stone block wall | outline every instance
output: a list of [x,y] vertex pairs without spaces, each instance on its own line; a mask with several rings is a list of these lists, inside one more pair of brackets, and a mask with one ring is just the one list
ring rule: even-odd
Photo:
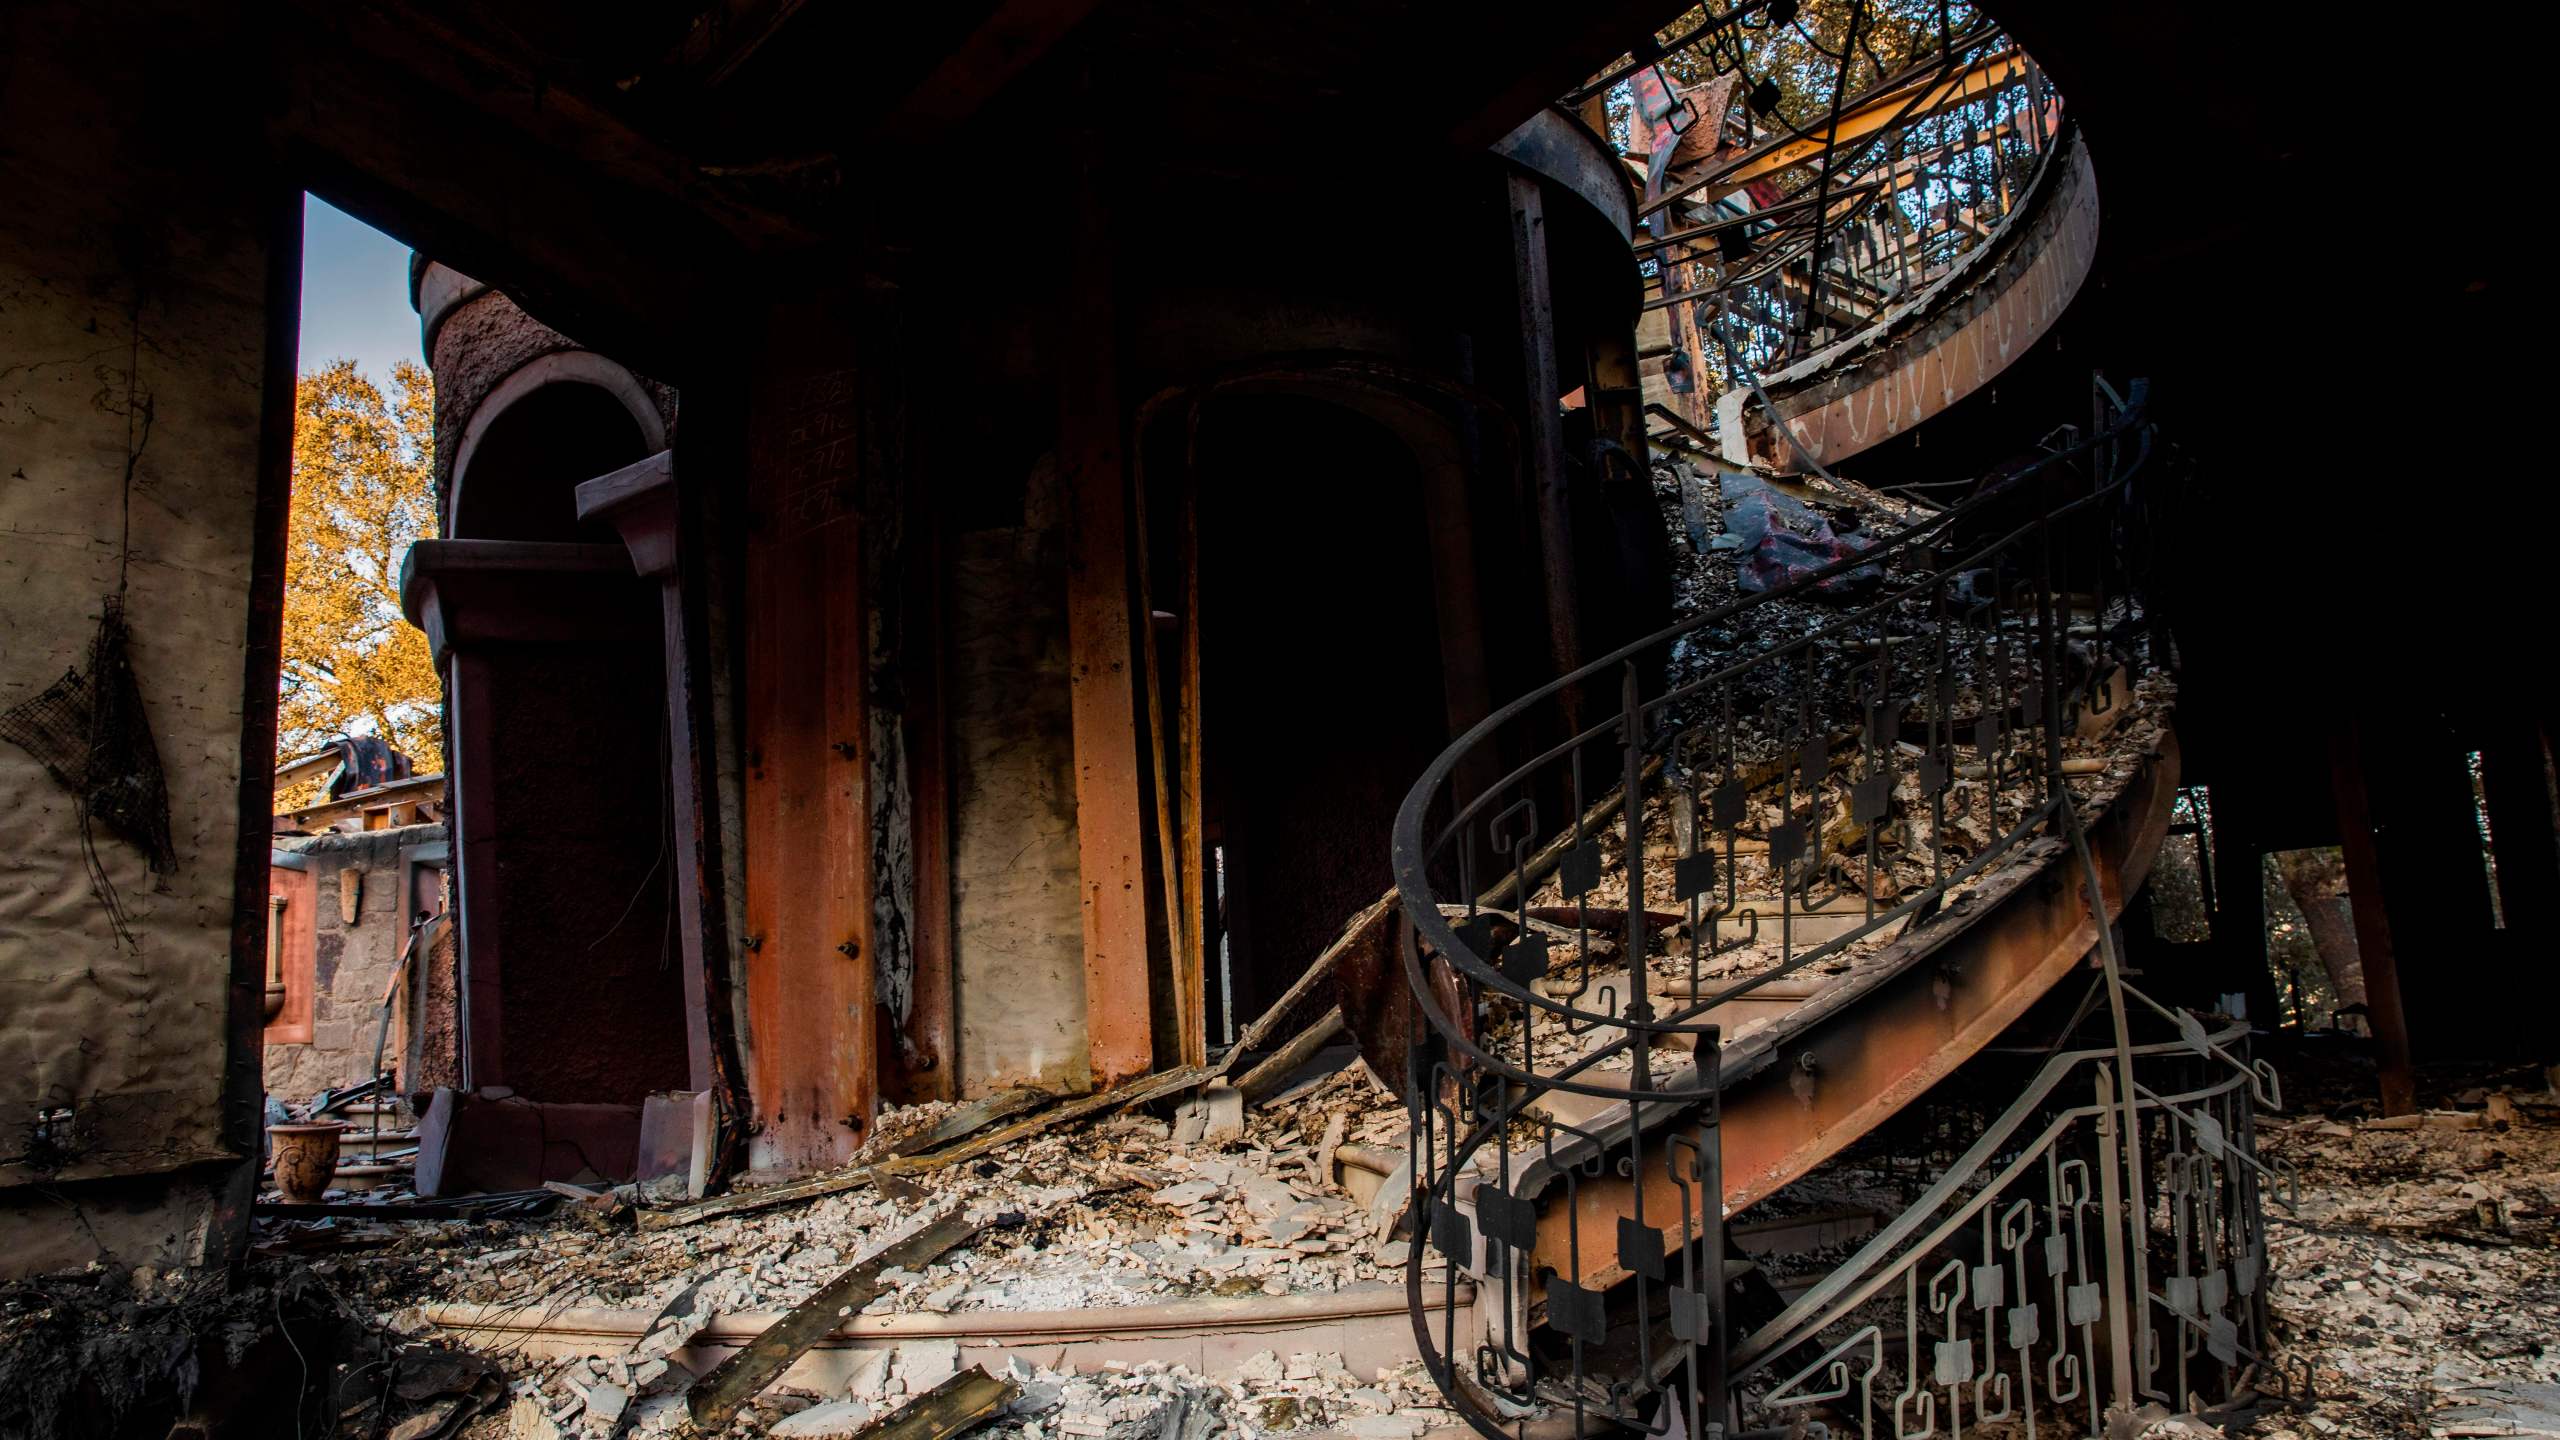
[[[271,1026],[263,1053],[267,1093],[292,1104],[307,1101],[322,1090],[357,1084],[371,1077],[383,998],[390,985],[418,901],[405,892],[404,851],[446,842],[445,826],[429,825],[275,839],[279,863],[296,863],[311,876],[314,906],[309,957],[285,956],[287,986],[310,984],[308,1041],[285,1040],[280,1027]],[[394,1007],[384,1063],[399,1070],[404,1085],[420,1067],[411,1038],[422,1033],[452,1036],[452,1023],[421,1025],[421,980],[414,966]],[[361,875],[355,923],[346,923],[343,897],[350,873]]]

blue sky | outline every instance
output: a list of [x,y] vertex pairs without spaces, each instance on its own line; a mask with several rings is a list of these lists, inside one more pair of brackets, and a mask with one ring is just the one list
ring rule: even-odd
[[409,248],[314,197],[306,195],[299,370],[305,374],[341,357],[355,360],[360,371],[387,390],[395,361],[421,362],[419,321],[407,298]]

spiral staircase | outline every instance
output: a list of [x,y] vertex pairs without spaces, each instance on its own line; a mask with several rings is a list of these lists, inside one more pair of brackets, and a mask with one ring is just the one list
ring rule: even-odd
[[[2245,1403],[2286,1384],[2265,1346],[2263,1201],[2286,1192],[2251,1144],[2252,1114],[2281,1100],[2232,998],[2203,1011],[2157,1002],[2125,970],[2114,926],[2159,854],[2179,793],[2174,651],[2143,594],[2163,463],[2144,388],[2095,381],[2089,417],[1831,561],[1621,646],[1494,713],[1444,751],[1407,795],[1394,829],[1398,994],[1346,995],[1346,1009],[1404,1015],[1363,1031],[1364,1051],[1408,1099],[1417,1232],[1444,1263],[1408,1271],[1418,1341],[1449,1400],[1484,1435],[1958,1435],[1990,1423],[2097,1436],[2111,1408]],[[2097,242],[2097,180],[2058,94],[1998,27],[1936,15],[1897,58],[1860,46],[1861,6],[1834,50],[1765,0],[1647,43],[1505,144],[1510,158],[1630,216],[1652,330],[1645,397],[1659,444],[1824,505],[1855,489],[1831,468],[1904,436],[1991,383],[2043,339],[2085,278]],[[2010,1064],[1998,1113],[1855,1253],[1784,1294],[1732,1242],[1733,1218],[1843,1159],[1989,1056]],[[1744,98],[1751,33],[1791,25],[1838,70],[1799,124]],[[1614,92],[1626,106],[1624,156],[1580,120]],[[1592,179],[1613,161],[1623,201]]]

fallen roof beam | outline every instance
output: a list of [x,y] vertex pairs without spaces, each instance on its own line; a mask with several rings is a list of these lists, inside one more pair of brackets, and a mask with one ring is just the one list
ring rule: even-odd
[[917,1272],[943,1254],[975,1236],[984,1226],[957,1211],[881,1249],[846,1270],[704,1376],[687,1395],[687,1407],[696,1424],[711,1433],[722,1431],[743,1406],[847,1317],[870,1304],[889,1288],[883,1277],[892,1268]]
[[1039,1112],[980,1137],[932,1154],[894,1155],[870,1166],[704,1200],[672,1209],[642,1212],[637,1223],[644,1230],[680,1227],[723,1216],[750,1213],[876,1185],[882,1177],[930,1171],[975,1158],[1031,1133],[1083,1119],[1109,1108],[1126,1109],[1190,1087],[1217,1073],[1209,1066],[1196,1066],[1167,1071],[1117,1088],[1092,1093]]
[[1644,204],[1639,219],[1703,191],[1720,194],[1824,158],[1830,152],[1869,138],[1893,125],[1908,123],[1981,98],[2018,81],[2025,74],[2026,57],[2012,47],[1952,75],[1929,74],[1917,80],[1886,87],[1844,112],[1836,122],[1820,126],[1822,133],[1776,137]]

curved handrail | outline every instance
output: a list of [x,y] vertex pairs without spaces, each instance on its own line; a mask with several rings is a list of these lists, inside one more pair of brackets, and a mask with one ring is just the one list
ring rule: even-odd
[[[1755,669],[1807,652],[1825,639],[1837,639],[1885,604],[1945,586],[1952,570],[1941,564],[1842,620],[1767,647],[1624,710],[1620,717],[1583,727],[1501,774],[1479,796],[1456,807],[1449,822],[1433,832],[1428,812],[1466,759],[1520,719],[1645,655],[1778,602],[1802,596],[1852,571],[1888,562],[2008,500],[2031,481],[2069,460],[2109,453],[2128,438],[2137,446],[2132,461],[2101,486],[2044,511],[1958,558],[1966,563],[1991,559],[2054,523],[2122,496],[2148,456],[2149,432],[2138,386],[2134,400],[2106,430],[2030,464],[1971,499],[1765,593],[1736,600],[1633,641],[1494,711],[1435,757],[1398,808],[1390,857],[1398,892],[1417,936],[1473,983],[1530,1010],[1579,1015],[1485,962],[1448,922],[1429,872],[1432,855],[1507,790],[1621,728],[1625,713],[1656,715]],[[1420,968],[1420,957],[1407,946],[1407,976],[1427,1021],[1462,1054],[1506,1078],[1525,1081],[1531,1078],[1475,1046],[1463,1028],[1441,1011]],[[1622,1049],[1637,1035],[1695,1035],[1700,1027],[1680,1020],[1658,1021],[1640,1017],[1590,1017],[1631,1031]],[[1720,995],[1687,1008],[1694,1015],[1732,996]],[[2024,834],[2014,829],[1992,853],[2007,849]],[[1895,909],[1896,919],[1917,901]],[[1473,894],[1459,898],[1472,908]]]

